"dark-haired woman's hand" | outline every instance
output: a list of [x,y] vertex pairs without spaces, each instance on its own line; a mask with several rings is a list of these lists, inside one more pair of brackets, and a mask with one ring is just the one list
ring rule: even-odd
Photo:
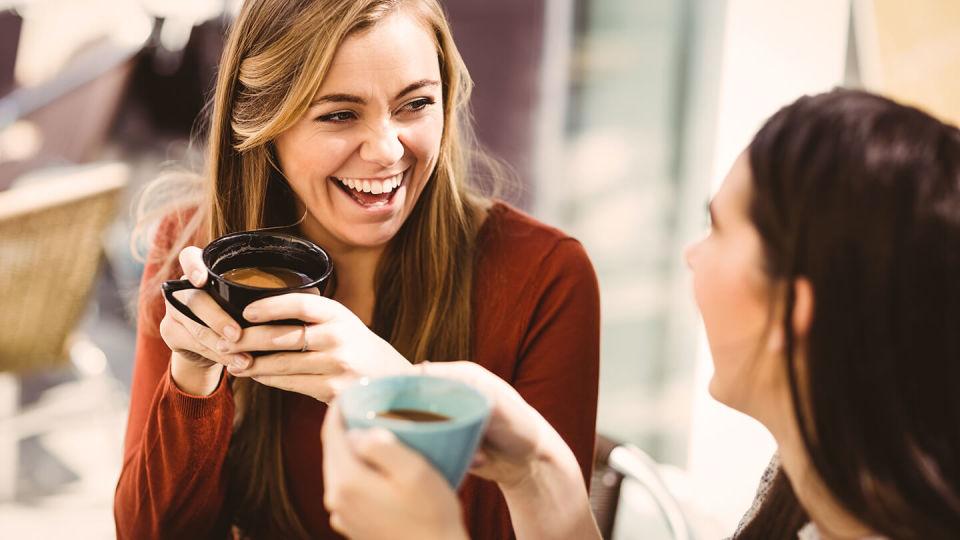
[[510,384],[476,363],[464,361],[426,363],[418,366],[419,372],[426,375],[454,379],[472,386],[489,398],[492,404],[490,420],[470,472],[485,479],[493,481],[506,488],[522,483],[535,473],[535,469],[541,460],[567,459],[577,464],[569,449],[549,423],[531,406],[520,395]]
[[[247,366],[253,358],[248,354],[241,351],[230,353],[217,350],[222,339],[233,343],[242,338],[243,330],[202,288],[174,292],[175,297],[184,304],[198,317],[205,322],[207,326],[196,323],[167,302],[165,314],[159,325],[160,335],[171,351],[171,374],[175,383],[184,392],[195,395],[207,395],[215,390],[220,380],[223,366]],[[205,285],[207,275],[199,247],[185,247],[180,253],[179,260],[181,267],[192,284],[199,288]]]
[[440,362],[421,365],[422,374],[455,379],[471,385],[489,398],[492,404],[490,419],[470,472],[498,484],[507,502],[516,538],[571,540],[600,539],[600,534],[592,514],[586,489],[576,458],[555,429],[505,381],[484,368],[472,362]]
[[252,378],[262,384],[311,396],[327,403],[336,396],[343,387],[358,377],[404,373],[412,370],[411,364],[387,342],[366,327],[356,315],[337,301],[314,294],[292,293],[263,299],[249,305],[243,314],[248,321],[257,323],[290,319],[305,321],[304,325],[259,325],[245,329],[242,337],[237,343],[224,339],[219,342],[219,350],[224,354],[254,351],[279,351],[257,357],[245,368],[228,367],[228,371],[235,376]]
[[[600,538],[577,461],[556,430],[506,382],[477,364],[468,362],[418,364],[418,372],[427,375],[455,379],[472,385],[492,401],[491,416],[470,473],[497,482],[507,502],[516,537],[552,540],[580,540]],[[341,532],[356,538],[403,538],[398,533],[411,533],[410,538],[463,538],[457,497],[441,475],[420,455],[407,447],[392,434],[382,429],[346,431],[338,407],[333,403],[323,427],[325,504],[331,513],[331,524]]]
[[462,522],[459,499],[442,475],[422,456],[402,443],[391,432],[380,429],[347,431],[335,401],[331,406],[322,430],[324,482],[324,504],[330,513],[330,524],[337,531],[352,539],[380,539],[455,540],[468,538]]

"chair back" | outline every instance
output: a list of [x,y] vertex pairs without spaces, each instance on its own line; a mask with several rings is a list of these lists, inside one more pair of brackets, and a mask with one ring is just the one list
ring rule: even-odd
[[102,253],[101,235],[114,218],[119,197],[127,182],[129,168],[118,163],[67,169],[49,177],[37,179],[0,193],[0,371],[25,372],[53,367],[65,361],[67,340],[85,310],[97,273]]
[[[595,463],[590,496],[591,504],[603,539],[623,537],[654,538],[656,532],[641,525],[642,531],[620,531],[617,526],[624,527],[619,521],[629,516],[628,522],[635,526],[640,523],[649,525],[649,514],[654,514],[658,530],[662,529],[665,536],[675,540],[694,540],[694,536],[680,505],[662,480],[657,464],[650,456],[634,445],[621,443],[599,434],[596,441]],[[637,493],[636,488],[640,488],[643,498]],[[643,515],[628,516],[630,512]]]
[[618,446],[618,442],[598,433],[596,440],[594,456],[594,464],[590,489],[590,503],[601,534],[604,539],[612,538],[613,528],[619,502],[621,485],[624,475],[610,466],[609,457],[612,450]]

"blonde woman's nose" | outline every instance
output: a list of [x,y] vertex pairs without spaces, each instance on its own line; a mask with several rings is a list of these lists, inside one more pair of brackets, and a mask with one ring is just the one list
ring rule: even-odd
[[360,157],[365,160],[379,165],[385,168],[395,164],[401,159],[404,154],[404,148],[399,138],[399,134],[395,127],[390,124],[377,126],[370,130],[369,135],[362,145],[360,151]]

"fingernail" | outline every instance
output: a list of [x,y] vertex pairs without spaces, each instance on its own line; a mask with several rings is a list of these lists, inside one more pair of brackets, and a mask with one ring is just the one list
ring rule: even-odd
[[218,351],[222,353],[227,352],[231,349],[227,341],[220,339],[217,343],[216,347]]
[[226,337],[231,341],[235,342],[239,340],[240,336],[240,330],[232,325],[228,325],[224,327],[223,332],[225,337]]
[[249,308],[244,311],[243,317],[249,321],[256,321],[259,316],[259,312],[255,309]]
[[238,370],[244,370],[247,366],[247,360],[245,356],[241,355],[234,355],[231,360],[231,367]]
[[191,274],[192,282],[195,284],[199,284],[203,282],[206,276],[204,272],[198,270]]

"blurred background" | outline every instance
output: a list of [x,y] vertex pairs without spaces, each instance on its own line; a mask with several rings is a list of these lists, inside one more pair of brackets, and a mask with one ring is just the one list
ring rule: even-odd
[[[447,0],[454,35],[476,82],[473,107],[481,143],[514,170],[521,183],[509,201],[580,239],[588,249],[601,281],[603,328],[599,432],[634,451],[632,463],[614,451],[594,482],[610,501],[596,501],[609,537],[632,538],[718,537],[730,534],[751,500],[761,473],[773,451],[773,441],[758,424],[715,403],[705,391],[712,367],[681,258],[682,248],[706,229],[705,203],[734,159],[766,117],[799,96],[839,86],[863,87],[922,107],[954,123],[960,120],[960,4],[952,0],[535,0]],[[134,348],[134,296],[142,268],[130,253],[131,201],[140,188],[171,163],[200,168],[204,142],[189,139],[212,87],[224,35],[241,2],[234,0],[0,0],[0,538],[113,538],[112,495],[119,471]]]

